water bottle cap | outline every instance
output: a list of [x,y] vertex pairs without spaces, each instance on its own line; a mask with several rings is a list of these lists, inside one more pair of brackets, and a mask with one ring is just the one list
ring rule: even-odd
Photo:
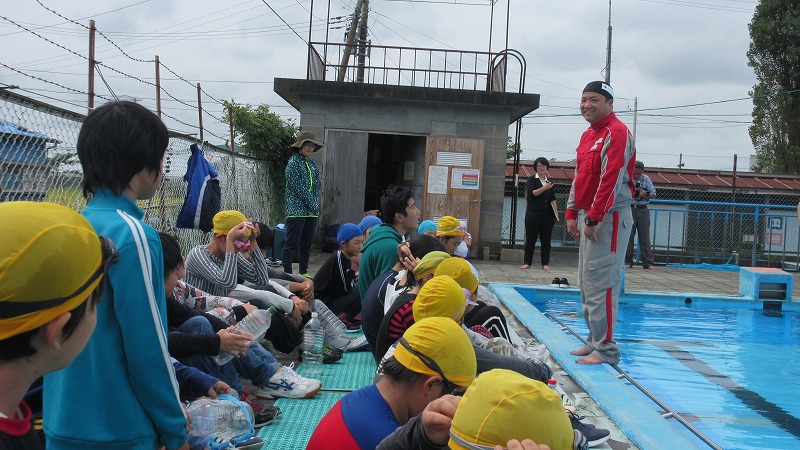
[[318,313],[316,312],[312,312],[311,315],[312,318],[316,318],[318,317]]
[[548,385],[557,385],[557,380],[552,378],[548,379]]

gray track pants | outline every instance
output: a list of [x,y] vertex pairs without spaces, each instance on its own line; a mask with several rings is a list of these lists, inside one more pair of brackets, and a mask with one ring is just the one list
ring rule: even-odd
[[615,364],[619,362],[620,352],[613,335],[617,320],[619,294],[626,248],[633,223],[630,207],[626,205],[623,209],[610,211],[597,226],[597,241],[591,241],[583,235],[584,219],[587,211],[581,209],[578,219],[579,231],[581,236],[579,250],[579,286],[581,293],[583,315],[589,329],[588,342],[593,353],[605,362]]

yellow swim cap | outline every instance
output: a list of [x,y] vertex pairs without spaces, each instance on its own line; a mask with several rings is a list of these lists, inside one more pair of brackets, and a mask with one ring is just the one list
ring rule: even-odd
[[[244,222],[248,221],[245,215],[238,211],[234,210],[223,210],[216,214],[213,219],[214,233],[219,234],[227,235],[229,231]],[[246,236],[250,236],[252,230],[248,229],[246,231]]]
[[403,334],[403,342],[397,344],[394,355],[398,362],[411,371],[430,376],[442,375],[451,383],[464,387],[469,386],[473,381],[477,372],[477,366],[474,349],[468,337],[461,327],[452,320],[444,317],[433,317],[419,320]]
[[84,217],[69,208],[51,203],[18,201],[0,203],[0,340],[40,327],[62,314],[73,309],[86,300],[102,280],[103,251],[101,242],[91,225]]
[[481,374],[466,391],[457,409],[452,422],[449,449],[468,450],[467,446],[457,443],[460,441],[485,446],[505,445],[510,439],[530,439],[541,445],[547,445],[553,450],[572,450],[575,436],[569,419],[565,411],[560,397],[546,385],[539,381],[533,380],[515,372],[503,369],[495,369]]
[[423,285],[418,294],[412,307],[413,316],[415,321],[419,321],[425,318],[432,317],[446,317],[458,322],[462,319],[466,308],[466,297],[464,292],[458,284],[450,276],[438,276],[433,278]]

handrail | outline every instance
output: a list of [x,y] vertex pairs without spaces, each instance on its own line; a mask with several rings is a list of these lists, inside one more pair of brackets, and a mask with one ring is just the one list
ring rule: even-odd
[[[620,374],[616,377],[619,379],[625,378],[636,388],[666,412],[660,415],[666,419],[673,418],[685,427],[697,437],[710,447],[716,450],[724,450],[720,446],[696,428],[678,413],[671,408],[644,387],[623,370],[616,364],[609,364]],[[543,312],[544,315],[549,317],[561,326],[562,331],[568,331],[586,345],[589,343],[561,320],[549,312]]]

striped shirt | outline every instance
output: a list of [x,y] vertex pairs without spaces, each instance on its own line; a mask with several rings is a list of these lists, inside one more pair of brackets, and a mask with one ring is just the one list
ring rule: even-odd
[[190,285],[209,294],[219,296],[228,296],[231,290],[235,288],[238,284],[247,281],[260,285],[267,285],[269,281],[266,263],[261,252],[251,252],[251,260],[245,259],[242,255],[234,253],[226,253],[224,259],[220,259],[212,254],[205,245],[199,245],[188,252],[186,259],[186,271],[185,282]]

